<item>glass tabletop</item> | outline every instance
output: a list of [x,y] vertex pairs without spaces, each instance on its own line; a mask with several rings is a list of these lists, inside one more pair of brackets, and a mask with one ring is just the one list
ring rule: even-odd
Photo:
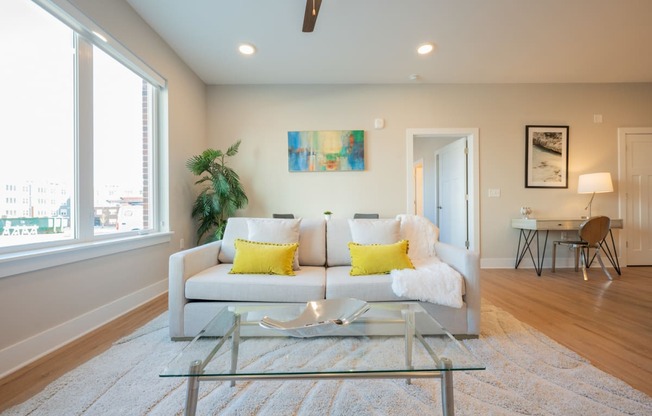
[[347,374],[395,373],[434,371],[481,370],[486,368],[471,353],[416,302],[390,302],[386,303],[368,303],[368,309],[353,321],[331,325],[323,335],[304,338],[291,336],[285,331],[260,326],[260,322],[265,318],[283,322],[290,322],[300,317],[306,308],[307,304],[250,304],[223,308],[209,323],[161,372],[160,377],[206,377],[231,379],[244,376]]

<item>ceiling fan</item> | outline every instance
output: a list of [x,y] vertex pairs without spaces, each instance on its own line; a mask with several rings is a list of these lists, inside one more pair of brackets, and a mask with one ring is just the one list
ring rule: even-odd
[[315,26],[322,0],[306,0],[306,6],[305,11],[302,32],[313,32]]

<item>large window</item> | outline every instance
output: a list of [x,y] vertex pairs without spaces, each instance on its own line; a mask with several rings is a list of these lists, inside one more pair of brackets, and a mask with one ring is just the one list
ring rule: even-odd
[[155,90],[151,85],[95,46],[93,50],[93,146],[95,229],[95,234],[102,234],[136,230],[144,230],[151,229],[151,209],[149,184],[151,159],[149,150],[152,146],[151,142],[153,97]]
[[[67,14],[58,7],[48,7],[49,1],[40,1],[46,9],[28,0],[8,0],[0,3],[0,52],[3,57],[0,73],[2,92],[0,98],[0,254],[53,246],[119,238],[159,231],[156,157],[159,141],[157,131],[160,92],[164,86],[159,80],[148,76],[148,69],[139,70],[141,63],[131,61],[113,49],[106,35]],[[51,8],[56,16],[45,10]]]

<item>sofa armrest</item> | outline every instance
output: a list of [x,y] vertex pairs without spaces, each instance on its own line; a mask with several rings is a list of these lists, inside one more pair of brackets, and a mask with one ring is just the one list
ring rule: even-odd
[[169,316],[169,329],[171,338],[180,337],[184,337],[184,305],[188,302],[185,296],[185,281],[190,277],[208,268],[218,264],[218,256],[222,243],[221,240],[172,254],[169,259],[169,290],[168,294]]
[[467,326],[468,334],[479,335],[480,327],[480,312],[481,303],[480,274],[479,257],[475,252],[462,248],[439,242],[435,242],[435,249],[437,256],[444,262],[448,264],[464,276],[465,284],[465,292],[464,299],[467,305]]

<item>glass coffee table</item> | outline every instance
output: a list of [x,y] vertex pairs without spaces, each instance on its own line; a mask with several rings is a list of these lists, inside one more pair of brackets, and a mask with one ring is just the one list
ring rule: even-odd
[[[443,415],[454,415],[453,375],[454,371],[484,370],[485,366],[416,302],[389,302],[385,303],[369,303],[366,311],[350,323],[342,322],[326,327],[323,335],[312,332],[308,338],[292,337],[286,331],[261,327],[260,322],[264,318],[287,322],[300,317],[307,304],[251,304],[224,307],[195,338],[161,372],[160,377],[187,377],[186,415],[194,415],[197,407],[199,383],[206,381],[230,381],[232,386],[239,380],[328,379],[398,379],[433,378],[441,380],[441,395]],[[316,354],[316,342],[322,342],[326,336],[329,342],[329,355]],[[257,358],[268,353],[273,358],[257,364]]]

